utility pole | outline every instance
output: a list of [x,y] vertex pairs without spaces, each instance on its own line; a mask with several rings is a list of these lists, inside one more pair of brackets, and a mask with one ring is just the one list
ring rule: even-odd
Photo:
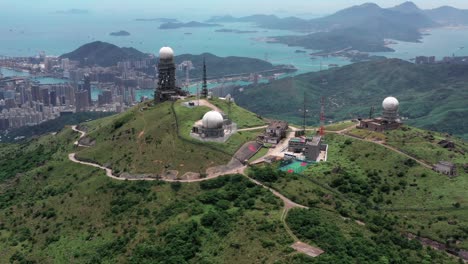
[[[303,99],[303,105],[302,109],[299,109],[300,112],[302,112],[303,123],[302,126],[302,132],[304,136],[306,133],[307,112],[308,114],[309,110],[305,107],[307,107],[306,94],[306,92],[304,92]],[[293,84],[294,86],[294,78],[292,78],[293,82],[292,86]]]
[[373,105],[370,109],[369,115],[369,119],[372,119],[375,111],[375,109]]

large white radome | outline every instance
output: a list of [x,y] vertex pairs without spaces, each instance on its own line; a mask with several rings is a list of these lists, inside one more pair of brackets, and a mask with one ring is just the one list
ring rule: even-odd
[[382,105],[384,109],[385,110],[390,111],[394,111],[398,110],[399,106],[399,101],[394,97],[388,97],[383,101]]
[[172,59],[174,56],[174,50],[173,52],[172,48],[168,47],[162,47],[159,52],[159,57],[162,59]]
[[223,121],[224,121],[223,117],[219,112],[215,111],[209,111],[211,112],[207,112],[203,117],[202,121],[203,127],[211,129],[215,129],[220,128],[223,126]]

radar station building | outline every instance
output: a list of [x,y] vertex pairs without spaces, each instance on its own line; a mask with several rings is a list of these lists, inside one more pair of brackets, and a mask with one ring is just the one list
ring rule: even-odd
[[357,128],[371,130],[369,131],[383,132],[387,130],[394,130],[400,128],[402,124],[398,112],[399,108],[399,104],[398,100],[394,97],[387,97],[382,104],[383,109],[383,113],[382,117],[365,119],[361,120]]
[[159,52],[158,76],[158,84],[156,89],[154,98],[156,102],[163,102],[176,99],[179,96],[183,96],[187,94],[180,88],[176,86],[176,67],[174,59],[174,51],[169,47],[162,47]]
[[215,111],[209,111],[203,116],[202,120],[195,123],[192,129],[191,136],[198,139],[206,141],[212,141],[223,142],[227,140],[231,135],[237,131],[237,125],[234,123],[224,115],[219,112]]

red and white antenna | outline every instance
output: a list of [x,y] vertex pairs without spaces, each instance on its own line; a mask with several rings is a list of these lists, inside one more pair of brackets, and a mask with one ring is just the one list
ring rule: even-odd
[[320,127],[319,134],[320,136],[324,136],[325,134],[325,99],[326,98],[322,97],[321,101],[321,105],[320,122]]

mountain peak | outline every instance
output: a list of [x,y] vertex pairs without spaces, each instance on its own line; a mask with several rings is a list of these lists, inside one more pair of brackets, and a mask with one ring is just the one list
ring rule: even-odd
[[390,8],[391,10],[400,12],[405,13],[418,13],[422,11],[415,3],[410,1],[407,1],[403,3],[392,8]]

